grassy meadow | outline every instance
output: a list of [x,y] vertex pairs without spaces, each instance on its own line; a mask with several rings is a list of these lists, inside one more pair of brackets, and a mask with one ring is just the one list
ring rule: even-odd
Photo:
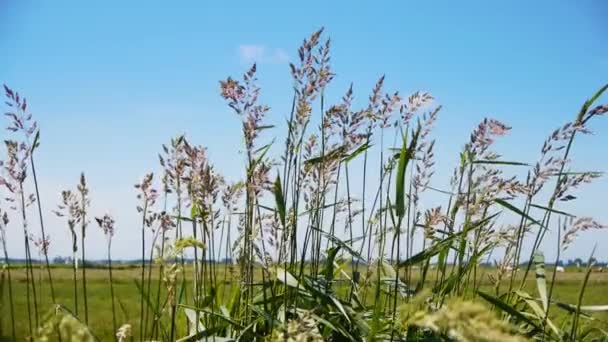
[[[355,96],[352,85],[336,98],[325,96],[335,76],[330,41],[320,29],[305,39],[297,52],[298,60],[289,66],[293,89],[289,113],[274,113],[263,102],[255,63],[241,77],[221,79],[218,91],[242,129],[241,179],[226,179],[214,165],[205,147],[192,144],[188,137],[178,135],[159,147],[159,165],[141,165],[151,170],[133,188],[139,204],[132,212],[142,225],[135,227],[140,237],[132,245],[142,263],[112,266],[112,245],[115,229],[124,229],[110,214],[91,213],[90,202],[96,198],[84,170],[72,187],[57,194],[57,202],[41,205],[36,163],[42,132],[21,94],[5,85],[7,132],[0,182],[5,199],[0,204],[0,237],[3,253],[0,325],[4,340],[55,341],[370,341],[571,341],[608,339],[608,274],[598,270],[592,249],[582,267],[554,273],[551,267],[581,234],[597,234],[607,226],[584,213],[570,211],[581,190],[603,175],[603,170],[589,170],[573,162],[574,147],[608,111],[608,105],[601,103],[608,86],[588,85],[591,93],[568,123],[548,122],[536,160],[520,160],[516,154],[503,156],[494,142],[507,138],[512,127],[491,117],[481,121],[462,144],[449,181],[437,181],[434,175],[438,165],[433,128],[443,108],[429,92],[402,93],[386,87],[382,75],[367,94]],[[100,229],[106,236],[107,264],[91,268],[75,264],[56,267],[48,263],[49,244],[42,208],[50,208],[65,224],[65,238],[71,249],[52,253],[71,256],[71,260],[87,260],[87,230]],[[13,264],[6,247],[8,234],[22,237],[25,264]],[[428,193],[436,194],[442,203],[428,201]],[[211,260],[234,260],[231,264],[218,264]],[[285,118],[285,126],[268,124]],[[43,256],[42,263],[33,262],[33,256]],[[547,242],[548,232],[557,242]]]
[[[113,339],[115,334],[112,328],[112,306],[108,298],[110,292],[107,276],[107,271],[102,269],[91,269],[87,275],[88,283],[89,304],[95,308],[90,314],[91,321],[96,322],[93,331],[97,337],[104,341]],[[131,324],[134,330],[139,330],[138,312],[140,292],[136,283],[139,279],[140,269],[136,266],[117,268],[114,272],[114,284],[117,295],[117,300],[120,304],[117,316],[119,321]],[[564,273],[557,273],[555,286],[554,299],[566,303],[576,302],[581,282],[586,274],[575,268],[570,268]],[[15,305],[18,316],[16,327],[19,336],[28,336],[28,324],[26,294],[26,280],[25,269],[21,268],[13,273]],[[57,301],[71,311],[75,313],[71,269],[63,267],[53,267],[52,271]],[[583,301],[583,305],[591,305],[595,303],[604,301],[608,292],[608,273],[592,273]],[[218,288],[219,296],[225,299],[229,292],[230,287],[238,285],[238,278],[224,265],[218,265],[218,273],[222,275],[222,280],[226,274],[226,280]],[[41,314],[46,315],[53,307],[49,291],[48,284],[44,284],[44,272],[39,269],[35,277],[42,278],[43,286],[41,286],[39,306]],[[3,340],[11,340],[7,334],[10,330],[10,322],[7,317],[3,316],[1,326]],[[600,327],[608,323],[608,311],[597,315],[598,322],[594,324]],[[568,313],[561,311],[551,311],[551,317],[558,321],[567,319]],[[481,290],[494,291],[493,284],[487,280],[481,284]],[[527,291],[533,292],[536,285],[534,280],[529,280],[524,287]],[[180,324],[179,336],[187,335],[185,324]],[[436,280],[436,276],[432,275],[426,278],[429,285]],[[348,286],[343,285],[336,291],[344,293],[348,291]],[[3,309],[8,300],[8,294],[5,290],[3,296]],[[413,272],[412,280],[420,280],[420,272]],[[192,267],[187,267],[188,281],[191,281]],[[497,270],[487,267],[482,272],[492,273]],[[192,305],[185,293],[184,303]],[[156,280],[158,273],[157,269],[152,272]],[[373,305],[372,298],[368,296],[369,306]],[[345,278],[341,278],[345,285],[349,282]],[[156,297],[156,291],[152,291],[152,297]],[[552,277],[552,272],[547,272],[548,277]],[[186,317],[181,317],[179,321],[185,321]],[[161,288],[163,297],[166,289]],[[507,286],[507,282],[503,282],[502,286]],[[258,272],[257,277],[262,278]]]

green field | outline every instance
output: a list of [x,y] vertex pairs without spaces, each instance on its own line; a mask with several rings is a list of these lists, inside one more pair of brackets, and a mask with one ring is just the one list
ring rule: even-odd
[[[87,284],[90,327],[97,337],[104,341],[113,339],[114,334],[112,327],[112,315],[107,270],[99,269],[87,269]],[[140,293],[136,284],[140,276],[141,268],[133,266],[128,268],[115,268],[114,273],[114,286],[117,299],[121,304],[117,314],[119,324],[128,323],[133,326],[134,337],[138,335],[139,323]],[[12,273],[13,279],[13,297],[15,301],[16,319],[16,326],[20,337],[28,336],[28,328],[25,277],[24,269],[13,269]],[[584,273],[573,268],[564,273],[557,273],[553,299],[560,302],[569,303],[576,303]],[[71,268],[53,268],[52,271],[58,303],[74,311],[73,289]],[[584,296],[583,304],[608,304],[608,273],[592,273]],[[10,320],[8,308],[8,291],[5,284],[4,290],[2,310],[0,315],[3,340],[10,340]],[[41,317],[53,308],[48,285],[44,279],[44,273],[41,287],[37,287],[39,299]],[[598,319],[592,325],[608,329],[608,312],[602,312],[593,316]],[[552,314],[557,322],[568,317],[564,311],[553,309]],[[526,287],[528,293],[535,293],[535,282],[532,276]],[[232,277],[226,273],[229,280],[220,288],[220,292],[235,283]],[[485,291],[493,291],[486,278],[482,283],[481,289]],[[178,336],[185,336],[184,324],[178,324]],[[227,266],[217,265],[217,272],[223,276]],[[157,269],[153,269],[153,279],[157,280]],[[417,271],[412,273],[412,280],[418,279]],[[185,295],[184,299],[187,304],[192,295]],[[83,295],[79,278],[79,294]],[[483,272],[493,272],[493,269],[484,269]],[[547,278],[551,278],[552,273],[547,271]],[[435,278],[431,276],[428,282],[432,282]],[[79,303],[82,307],[82,297]],[[40,276],[40,269],[36,275]],[[187,291],[191,291],[191,284]],[[180,321],[185,320],[182,316]]]

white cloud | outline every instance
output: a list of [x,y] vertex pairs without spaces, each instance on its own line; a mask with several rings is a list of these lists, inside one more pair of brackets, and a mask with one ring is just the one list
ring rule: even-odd
[[281,48],[280,48],[275,49],[275,50],[273,58],[276,62],[281,63],[285,63],[289,61],[289,56],[285,50]]
[[266,46],[262,45],[254,44],[243,44],[238,47],[238,53],[240,58],[242,62],[247,63],[251,63],[255,62],[260,63],[277,63],[275,64],[285,63],[289,60],[289,56],[285,50],[281,48],[277,48],[269,50]]
[[244,45],[239,45],[239,55],[242,61],[247,63],[259,61],[264,57],[265,53],[265,47],[261,45],[251,45],[248,44]]

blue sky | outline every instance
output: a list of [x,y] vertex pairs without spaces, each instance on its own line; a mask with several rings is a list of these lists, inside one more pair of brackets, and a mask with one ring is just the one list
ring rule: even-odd
[[[25,94],[42,129],[42,144],[38,157],[45,213],[55,208],[61,189],[74,185],[80,172],[85,171],[91,183],[93,213],[113,212],[118,222],[114,251],[118,257],[136,256],[131,244],[138,238],[134,185],[146,171],[156,169],[159,146],[178,134],[185,133],[192,141],[208,146],[213,162],[230,178],[237,179],[243,161],[240,152],[240,124],[218,95],[218,81],[229,75],[238,76],[253,62],[257,60],[263,101],[272,107],[269,123],[283,124],[292,96],[287,62],[294,59],[301,40],[322,25],[332,40],[332,63],[337,76],[327,93],[337,99],[353,81],[356,99],[364,102],[379,75],[387,74],[386,87],[407,94],[417,89],[430,91],[444,107],[434,134],[437,138],[438,186],[445,186],[459,150],[473,128],[485,115],[497,118],[515,127],[511,135],[497,146],[507,159],[534,161],[545,135],[574,116],[583,101],[608,80],[608,26],[605,22],[608,1],[520,1],[490,2],[485,1],[449,2],[341,2],[181,1],[168,8],[164,2],[148,1],[39,1],[0,0],[0,81]],[[608,117],[593,122],[594,135],[578,140],[574,162],[586,170],[607,170]],[[582,192],[574,211],[608,222],[605,200],[608,182],[601,180]],[[68,254],[69,246],[65,225],[48,213],[47,220],[53,243],[50,254]],[[586,255],[595,242],[608,246],[608,232],[586,233],[565,256]],[[9,250],[14,254],[21,254],[19,232],[15,225]],[[93,257],[103,257],[104,246],[100,243],[88,247]],[[608,248],[598,251],[598,257],[608,259]],[[102,235],[91,225],[93,241]]]

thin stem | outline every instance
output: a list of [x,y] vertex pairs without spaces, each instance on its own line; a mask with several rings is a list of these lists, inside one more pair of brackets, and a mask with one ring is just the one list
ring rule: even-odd
[[[22,221],[24,233],[24,238],[26,257],[26,278],[28,286],[28,311],[29,309],[29,302],[30,298],[29,291],[29,286],[31,285],[33,300],[35,319],[35,326],[38,327],[38,306],[36,292],[35,278],[34,278],[32,262],[27,225],[26,214],[25,209],[26,209],[24,192],[23,191],[23,183],[20,183],[20,192]],[[29,320],[31,321],[31,315]]]
[[73,281],[74,300],[75,310],[76,316],[78,316],[79,309],[78,308],[78,293],[77,270],[77,238],[76,234],[74,230],[73,223],[70,223],[71,226],[70,229],[72,236],[73,248],[72,259]]
[[[30,156],[30,161],[35,190],[36,197],[36,201],[38,210],[40,225],[41,229],[42,241],[47,241],[44,224],[41,205],[41,200],[37,178],[36,170],[34,161],[33,150]],[[56,299],[53,281],[49,264],[48,251],[45,247],[43,250],[49,283],[52,301],[56,304]]]
[[6,266],[8,282],[9,296],[10,313],[11,319],[11,329],[13,341],[16,341],[15,316],[14,309],[13,295],[12,286],[11,271],[10,260],[8,256],[8,252],[6,246],[6,238],[4,228],[1,232],[2,236],[2,242],[5,262]]
[[116,332],[117,330],[116,312],[115,305],[115,297],[113,283],[112,265],[111,252],[111,238],[109,238],[108,243],[108,251],[107,249],[108,257],[108,264],[109,280],[111,297],[112,309],[112,314],[113,332]]
[[[151,296],[151,280],[153,264],[152,262],[153,258],[154,246],[155,246],[159,231],[157,231],[153,238],[150,250],[148,272],[146,288],[146,295],[149,299]],[[145,305],[144,326],[144,336],[147,336],[148,331],[147,329],[149,321],[149,315],[150,305]],[[143,289],[143,283],[142,285],[142,291]]]
[[[88,308],[87,291],[86,270],[85,247],[85,240],[86,218],[86,213],[83,209],[82,223],[81,245],[82,259],[82,279],[83,291],[84,301],[85,319],[85,323],[88,324]],[[83,207],[84,209],[84,196],[83,194]]]
[[[160,319],[160,312],[159,308],[160,304],[160,297],[162,278],[164,266],[163,262],[159,262],[159,268],[157,284],[156,303],[157,313],[155,313],[152,329],[154,335],[154,339],[157,339],[159,331],[158,330],[159,326],[158,322]],[[159,257],[161,260],[164,259],[164,250],[165,246],[166,230],[162,228],[160,253]],[[165,184],[164,195],[164,207],[163,211],[165,212],[167,211],[169,190]]]
[[145,275],[145,231],[147,211],[148,205],[147,200],[144,205],[142,213],[141,234],[141,271],[140,282],[142,289],[142,293],[140,297],[140,340],[143,341],[144,339],[144,295],[143,291]]

